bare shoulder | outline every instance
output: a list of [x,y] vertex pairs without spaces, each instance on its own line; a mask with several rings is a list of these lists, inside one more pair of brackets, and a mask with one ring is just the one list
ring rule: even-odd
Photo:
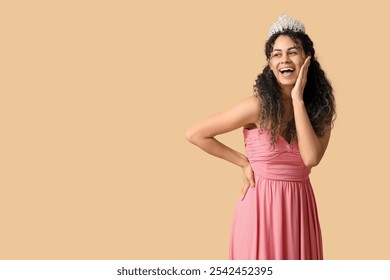
[[260,127],[259,122],[260,106],[260,98],[255,95],[253,96],[248,97],[242,101],[244,107],[247,108],[248,112],[252,117],[251,118],[251,122],[242,126],[245,128],[252,129]]
[[258,121],[259,114],[260,112],[260,108],[259,97],[253,95],[248,97],[247,97],[239,102],[235,105],[233,107],[236,111],[243,112],[245,112],[242,114],[246,116],[246,121],[247,123],[246,122],[244,126],[245,128],[247,124],[249,125]]
[[190,128],[188,133],[193,136],[200,137],[211,137],[231,131],[241,127],[248,127],[252,126],[257,123],[259,115],[259,102],[257,96],[250,96],[240,101],[231,107],[221,112],[215,114],[196,124]]
[[259,97],[253,95],[246,98],[236,105],[241,106],[250,112],[255,113],[253,114],[258,115],[260,112],[260,106]]
[[249,96],[242,100],[244,101],[241,102],[246,102],[249,104],[247,105],[258,106],[259,104],[259,97],[255,95],[250,95],[252,96]]

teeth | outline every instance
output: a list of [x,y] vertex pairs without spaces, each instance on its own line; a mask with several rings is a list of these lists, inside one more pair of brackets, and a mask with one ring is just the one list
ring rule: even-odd
[[288,70],[288,72],[292,72],[295,70],[292,68],[284,68],[280,69],[280,72],[283,74],[287,72]]

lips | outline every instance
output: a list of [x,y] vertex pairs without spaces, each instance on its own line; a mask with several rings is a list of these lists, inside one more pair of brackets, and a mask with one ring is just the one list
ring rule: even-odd
[[280,69],[279,70],[279,71],[283,77],[288,77],[292,75],[295,70],[295,68],[289,67],[285,67]]

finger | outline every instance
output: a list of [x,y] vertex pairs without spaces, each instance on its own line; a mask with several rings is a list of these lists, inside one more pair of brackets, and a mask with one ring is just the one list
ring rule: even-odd
[[305,60],[300,69],[298,76],[298,80],[301,80],[305,73],[303,72],[305,72],[306,64],[306,60]]
[[244,199],[249,188],[249,185],[246,184],[242,189],[241,200],[243,200]]
[[304,67],[303,68],[307,71],[310,65],[311,60],[311,56],[309,56],[305,59],[304,63]]
[[301,67],[300,72],[306,69],[308,69],[308,68],[310,64],[311,56],[307,56],[309,57],[306,57]]
[[305,84],[306,82],[308,71],[309,65],[310,67],[311,56],[308,56],[305,61],[304,64],[303,68],[302,66],[303,69],[302,78]]
[[253,175],[253,171],[252,173],[247,180],[248,180],[249,187],[250,187],[254,188],[255,186],[255,181]]
[[305,60],[303,64],[301,69],[305,72],[307,72],[308,68],[310,64],[310,58],[312,57],[308,56]]
[[306,82],[305,81],[305,80],[308,70],[308,68],[310,64],[311,56],[308,56],[304,61],[304,62],[300,69],[298,77],[296,83]]

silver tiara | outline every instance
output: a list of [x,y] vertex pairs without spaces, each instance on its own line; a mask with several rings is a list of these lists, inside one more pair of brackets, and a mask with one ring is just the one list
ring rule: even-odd
[[268,33],[269,37],[276,33],[285,31],[286,30],[290,30],[298,32],[299,31],[305,33],[305,28],[304,24],[299,21],[294,19],[287,15],[282,15],[274,22],[270,28]]

